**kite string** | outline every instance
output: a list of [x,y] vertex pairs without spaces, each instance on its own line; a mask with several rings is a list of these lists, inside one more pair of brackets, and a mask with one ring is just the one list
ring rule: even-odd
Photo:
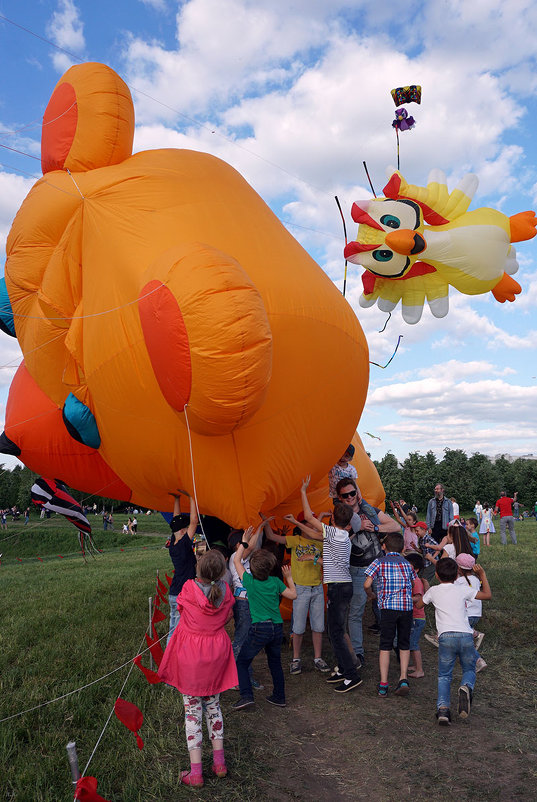
[[[134,661],[134,657],[130,659],[116,668],[104,675],[78,688],[53,699],[11,715],[4,718],[0,719],[0,723],[13,719],[61,700],[86,689],[100,682],[116,673]],[[153,643],[152,646],[138,652],[135,657],[141,656],[150,650],[153,647]],[[159,642],[165,639],[169,633],[165,633],[159,640]]]
[[[56,320],[65,321],[80,320],[102,316],[118,311],[137,303],[151,295],[167,284],[163,282],[151,290],[135,299],[124,304],[99,312],[92,313],[84,315],[72,316],[48,317],[35,315],[24,315],[12,312],[14,318],[29,319],[54,321]],[[12,311],[6,307],[0,307],[0,311]],[[64,333],[63,331],[58,337],[62,336]],[[52,342],[53,340],[48,341]]]
[[196,486],[193,453],[192,442],[187,410],[187,404],[185,404],[183,409],[185,416],[187,432],[188,436],[191,467],[194,499],[199,523],[208,549],[211,548],[203,527],[197,499],[197,490]]
[[[115,701],[113,706],[102,730],[91,754],[83,771],[81,776],[84,777],[99,745],[115,710]],[[129,679],[135,664],[132,661],[130,668],[119,692],[116,697],[116,701],[120,697]],[[139,650],[142,648],[145,638],[145,633],[141,641]],[[149,629],[149,625],[146,631]]]
[[391,362],[394,358],[398,350],[400,343],[400,342],[403,337],[403,335],[399,335],[396,347],[392,355],[388,361],[384,366],[376,362],[370,360],[370,364],[371,364],[383,369],[387,368]]

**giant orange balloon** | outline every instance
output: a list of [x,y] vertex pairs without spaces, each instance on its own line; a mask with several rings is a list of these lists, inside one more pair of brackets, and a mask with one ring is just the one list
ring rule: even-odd
[[[311,472],[314,481],[325,487],[327,472],[351,440],[365,400],[368,382],[368,348],[357,318],[330,279],[294,239],[258,195],[232,167],[209,154],[183,150],[153,150],[131,155],[134,115],[129,90],[120,78],[105,65],[91,63],[72,67],[58,82],[44,116],[42,144],[43,178],[36,182],[18,213],[8,238],[5,277],[15,328],[30,378],[62,416],[68,435],[99,455],[100,468],[136,504],[164,510],[172,508],[169,493],[179,487],[197,495],[200,509],[238,526],[257,520],[258,510],[269,512],[296,496],[302,477]],[[79,478],[71,460],[66,478],[57,452],[52,446],[39,456],[44,472],[82,490],[88,489],[88,458]]]

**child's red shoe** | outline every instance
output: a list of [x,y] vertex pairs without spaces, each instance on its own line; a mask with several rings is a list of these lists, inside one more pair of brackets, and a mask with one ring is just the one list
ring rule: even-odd
[[204,784],[203,775],[193,775],[190,770],[185,770],[181,772],[181,783],[189,786],[196,787],[202,787]]
[[226,777],[228,772],[226,764],[212,764],[212,770],[216,777],[221,778]]

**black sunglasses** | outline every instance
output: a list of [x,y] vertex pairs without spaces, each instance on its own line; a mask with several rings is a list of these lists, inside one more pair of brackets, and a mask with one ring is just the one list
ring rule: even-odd
[[341,498],[345,498],[354,497],[357,495],[357,491],[355,490],[344,493],[341,493],[339,494]]

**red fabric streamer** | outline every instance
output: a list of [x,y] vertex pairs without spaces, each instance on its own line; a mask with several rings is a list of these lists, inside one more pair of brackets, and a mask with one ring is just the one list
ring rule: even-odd
[[90,776],[86,776],[81,778],[77,781],[74,799],[83,802],[110,802],[97,793],[97,782],[96,778]]
[[165,572],[165,576],[168,583],[168,586],[171,586],[173,579],[172,577],[171,577],[166,573]]
[[161,603],[161,599],[160,596],[156,595],[153,602],[154,606],[155,607],[159,608]]
[[141,655],[139,655],[133,659],[134,664],[140,669],[146,678],[149,684],[157,684],[162,682],[161,678],[160,678],[156,672],[143,666],[141,662]]
[[165,596],[168,592],[168,587],[161,581],[159,577],[157,577],[157,586],[159,591]]
[[117,717],[130,731],[132,731],[136,738],[137,745],[140,750],[144,748],[144,743],[138,732],[143,723],[143,714],[137,706],[128,701],[118,697],[115,703],[114,710]]
[[38,556],[37,559],[42,562],[43,562],[43,559]]
[[152,618],[152,624],[155,624],[161,621],[166,620],[166,617],[164,613],[156,606],[155,607]]
[[145,638],[151,654],[157,666],[160,666],[163,656],[163,650],[159,640],[156,636],[152,638],[146,633]]
[[166,604],[168,604],[167,594],[163,594],[160,589],[161,588],[157,588],[157,593],[159,598]]

